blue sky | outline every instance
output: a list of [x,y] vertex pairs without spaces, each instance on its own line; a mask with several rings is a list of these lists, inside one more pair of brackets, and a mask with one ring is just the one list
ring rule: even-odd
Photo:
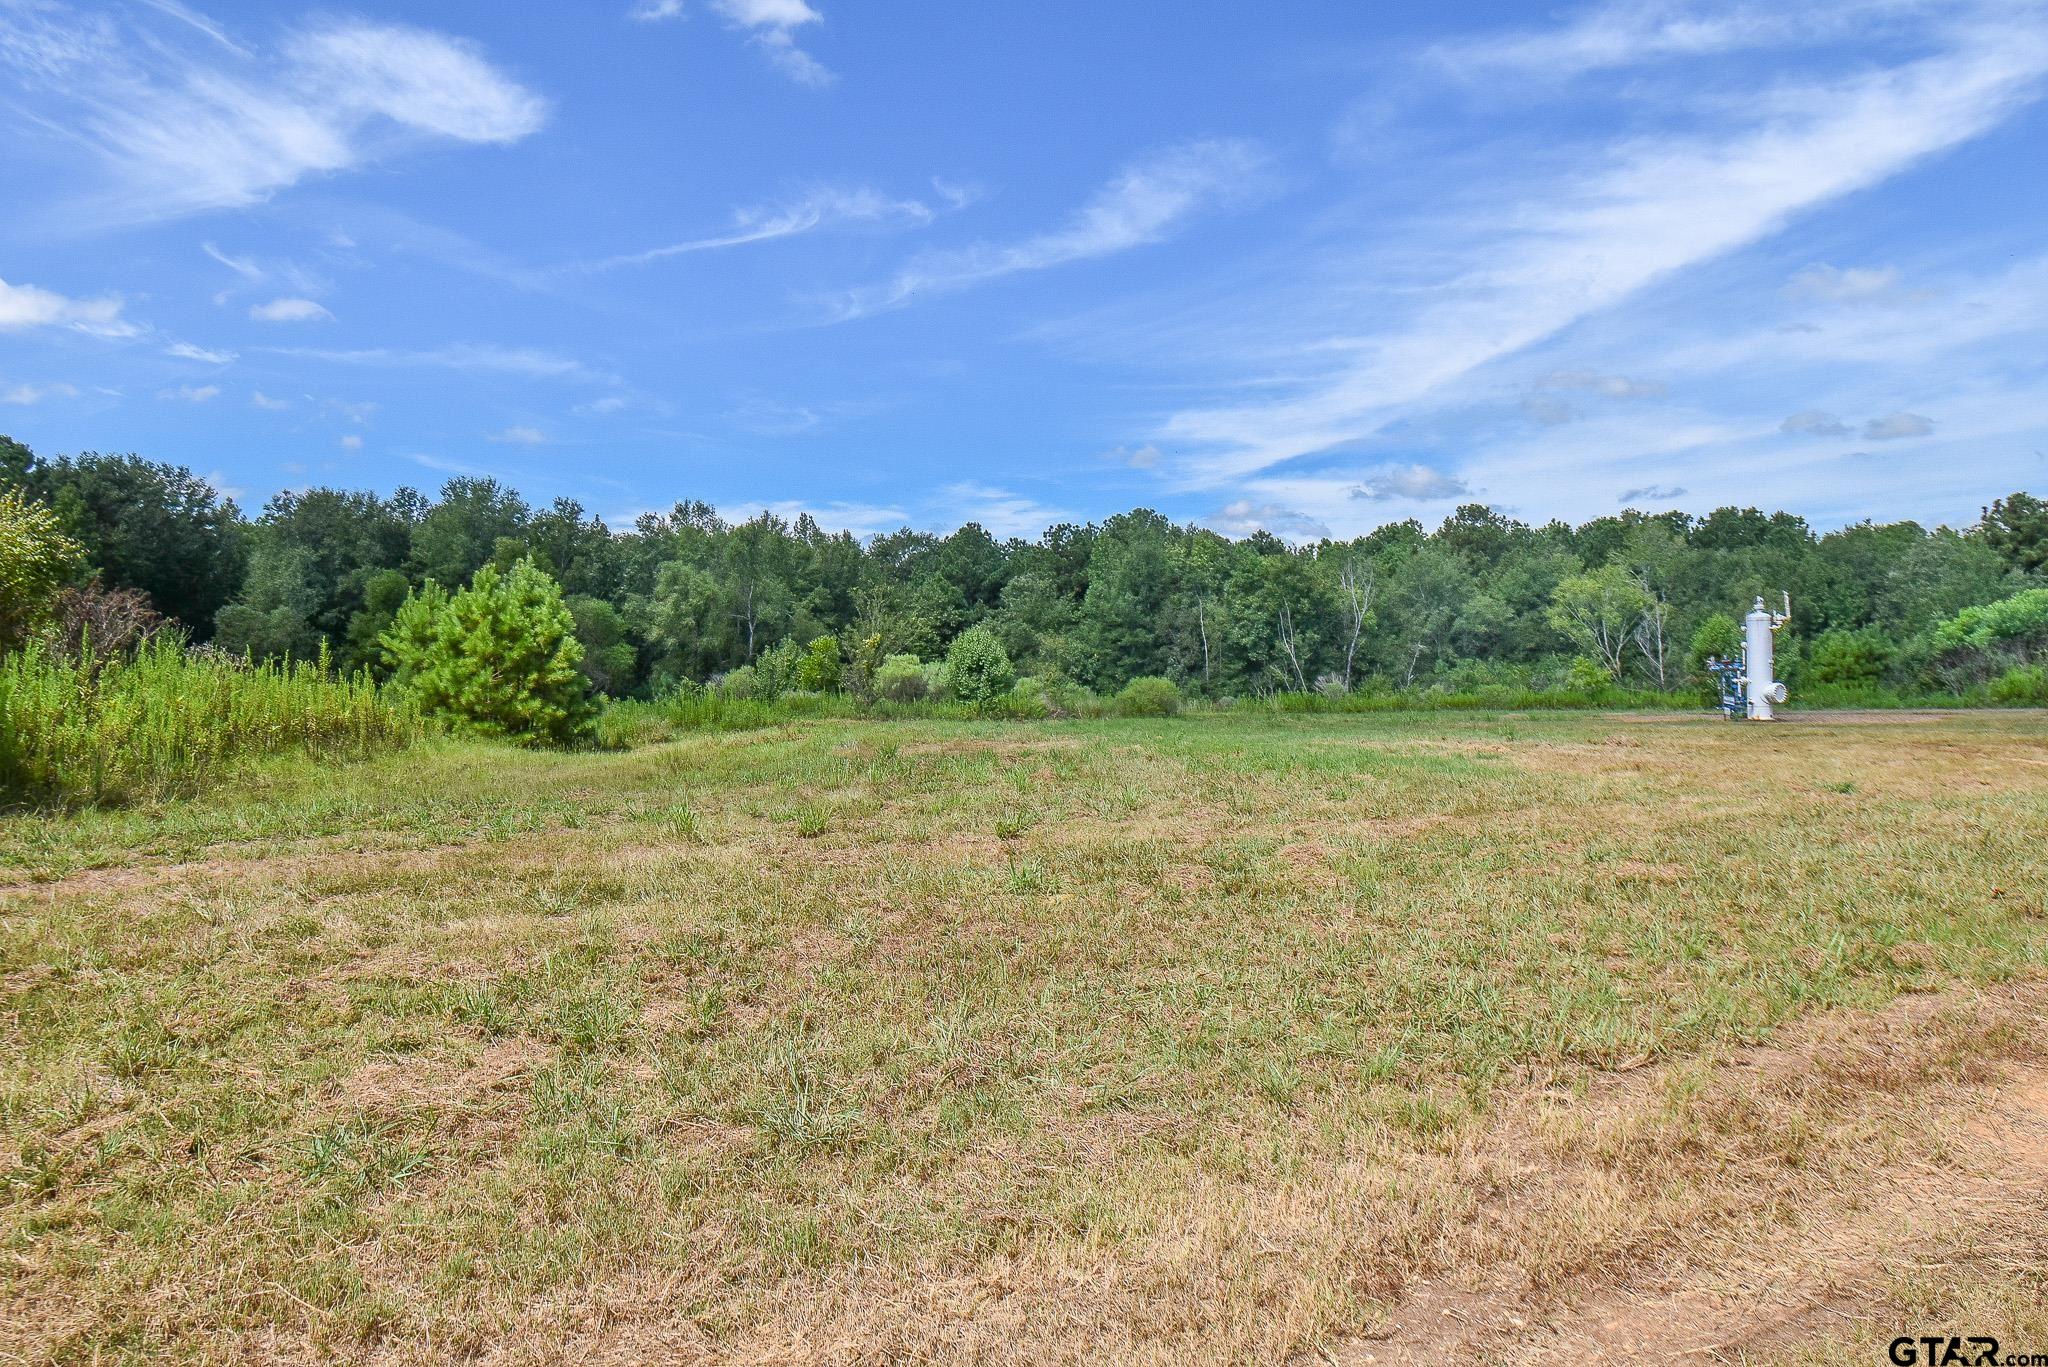
[[540,501],[567,493],[615,521],[690,496],[737,515],[767,506],[861,532],[979,522],[1004,536],[1144,505],[1237,534],[1348,535],[1478,498],[1535,521],[1641,507],[1788,506],[1827,526],[1867,517],[1968,522],[1991,496],[2048,485],[2048,7],[2022,0],[1539,6],[1405,3],[956,4],[821,0],[579,0],[578,4],[424,3],[302,10],[291,4],[1,0],[0,428],[44,452],[126,449],[192,466],[252,509],[282,487],[436,487],[451,474],[495,474]]

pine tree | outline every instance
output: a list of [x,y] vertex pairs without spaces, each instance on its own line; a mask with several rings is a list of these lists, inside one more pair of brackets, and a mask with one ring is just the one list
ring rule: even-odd
[[491,564],[478,569],[469,587],[449,597],[432,583],[408,598],[379,643],[394,671],[394,684],[414,694],[423,709],[477,735],[567,746],[590,735],[596,714],[580,664],[583,652],[558,584],[528,556],[503,573]]

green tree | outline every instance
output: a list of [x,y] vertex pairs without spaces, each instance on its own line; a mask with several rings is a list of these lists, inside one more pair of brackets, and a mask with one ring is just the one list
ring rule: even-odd
[[376,663],[375,635],[387,624],[397,601],[386,604],[376,631],[358,632],[355,619],[366,607],[370,583],[406,563],[422,499],[412,490],[401,490],[388,500],[374,494],[317,489],[277,494],[266,504],[262,517],[249,529],[249,566],[237,598],[218,614],[217,639],[228,650],[313,658],[323,637],[333,648],[344,671]]
[[79,546],[62,532],[57,517],[48,507],[16,490],[0,491],[0,651],[16,647],[45,619],[54,596],[76,567],[81,554]]
[[564,746],[589,737],[596,715],[580,665],[584,651],[574,635],[575,624],[555,581],[530,558],[523,558],[507,573],[490,564],[478,569],[469,587],[447,597],[432,583],[408,599],[382,641],[397,684],[413,694],[425,710],[477,735]]
[[565,600],[575,625],[575,635],[583,650],[580,667],[595,691],[612,696],[620,696],[633,687],[638,658],[636,649],[628,637],[627,623],[619,609],[603,599],[587,595],[576,595]]
[[839,691],[842,674],[841,654],[838,638],[825,634],[811,641],[796,665],[796,686],[803,691],[831,693]]
[[998,638],[987,627],[976,626],[968,629],[955,638],[947,652],[943,674],[944,688],[954,699],[982,708],[1011,689],[1016,677],[1012,663]]
[[1612,680],[1621,677],[1625,655],[1640,624],[1655,605],[1653,597],[1624,565],[1611,563],[1596,570],[1562,580],[1553,593],[1549,619],[1553,625],[1598,662]]
[[1743,629],[1733,616],[1726,613],[1714,613],[1703,619],[1692,635],[1687,652],[1688,675],[1705,700],[1711,703],[1718,700],[1720,692],[1719,680],[1707,668],[1708,659],[1738,660],[1743,644]]
[[86,560],[109,588],[132,588],[147,594],[156,610],[180,621],[199,638],[211,637],[215,615],[240,586],[245,554],[245,525],[235,504],[185,467],[151,462],[134,455],[105,455],[90,452],[53,461],[32,460],[18,483],[55,511],[66,534],[83,547]]
[[1984,510],[1980,531],[1983,539],[2013,568],[2024,573],[2048,571],[2048,503],[2024,492],[2017,492],[1996,501]]
[[415,576],[447,584],[466,582],[484,565],[500,559],[516,560],[522,551],[531,511],[521,496],[492,479],[463,477],[445,483],[439,502],[423,515],[413,533],[411,552]]

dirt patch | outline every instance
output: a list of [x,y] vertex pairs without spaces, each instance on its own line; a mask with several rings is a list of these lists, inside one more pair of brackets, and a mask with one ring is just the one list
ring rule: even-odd
[[[2015,1250],[2048,1247],[2048,1065],[2033,1060],[1950,1097],[1946,1113],[1971,1115],[1947,1143],[1892,1170],[1869,1170],[1861,1182],[1819,1196],[1742,1212],[1724,1228],[1699,1231],[1615,1281],[1585,1278],[1557,1287],[1514,1286],[1513,1269],[1446,1276],[1410,1284],[1381,1326],[1359,1339],[1323,1351],[1318,1359],[1346,1366],[1470,1360],[1513,1363],[1747,1361],[1824,1338],[1848,1324],[1891,1323],[1888,1290],[1898,1274],[1969,1241]],[[1831,1040],[1812,1053],[1790,1045],[1750,1050],[1731,1061],[1765,1086],[1797,1086],[1819,1066],[1853,1077],[1860,1070],[1895,1068],[1896,1037],[1926,1029],[1941,1005],[1936,998],[1908,998],[1884,1018],[1874,1039],[1857,1048]],[[1596,1113],[1651,1085],[1647,1080],[1618,1079],[1585,1102]],[[2037,985],[2016,997],[2036,1011],[2048,998]]]
[[339,1101],[367,1115],[397,1115],[419,1110],[456,1113],[474,1108],[508,1089],[547,1059],[548,1050],[535,1040],[520,1038],[493,1042],[484,1046],[473,1060],[458,1069],[423,1059],[378,1059],[365,1064],[338,1084]]

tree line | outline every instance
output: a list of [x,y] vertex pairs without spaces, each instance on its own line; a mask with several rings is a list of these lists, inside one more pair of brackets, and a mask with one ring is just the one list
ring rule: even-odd
[[44,458],[0,436],[0,487],[43,505],[82,551],[87,605],[119,593],[233,656],[331,660],[382,675],[393,666],[383,642],[416,590],[461,587],[488,565],[505,575],[528,559],[560,585],[591,686],[611,696],[650,695],[797,656],[826,637],[849,664],[938,659],[971,627],[998,641],[1019,674],[1113,692],[1135,678],[1163,677],[1204,698],[1377,689],[1555,688],[1600,681],[1647,689],[1693,688],[1700,655],[1734,648],[1734,620],[1756,595],[1793,594],[1796,628],[1782,648],[1786,677],[1820,683],[1928,687],[1954,659],[1938,629],[1962,612],[2048,586],[2048,504],[2023,492],[1994,500],[1970,528],[1866,522],[1819,534],[1796,514],[1727,506],[1703,516],[1630,510],[1578,524],[1526,524],[1478,502],[1461,506],[1433,530],[1409,519],[1352,539],[1292,545],[1264,531],[1235,539],[1140,508],[1092,524],[1057,524],[1034,540],[1000,539],[971,523],[946,536],[905,529],[864,539],[766,513],[734,522],[694,500],[616,530],[569,498],[539,508],[491,478],[453,478],[434,496],[320,488],[276,494],[253,520],[188,469],[124,454]]

